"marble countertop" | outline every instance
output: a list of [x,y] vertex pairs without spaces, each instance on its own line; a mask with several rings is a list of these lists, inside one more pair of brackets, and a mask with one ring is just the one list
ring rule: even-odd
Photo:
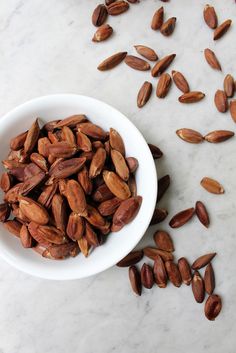
[[[125,14],[108,20],[114,31],[114,36],[105,42],[96,44],[90,41],[95,29],[91,23],[91,14],[98,0],[52,0],[48,1],[2,0],[0,15],[0,50],[1,54],[0,77],[0,115],[4,114],[19,104],[37,96],[58,93],[77,93],[92,96],[107,102],[123,112],[140,130],[148,141],[158,145],[166,155],[157,162],[158,176],[170,174],[172,180],[171,187],[159,205],[169,210],[169,217],[161,226],[150,228],[142,242],[150,245],[153,232],[158,228],[169,230],[174,240],[176,259],[186,255],[190,261],[207,252],[217,251],[218,255],[214,260],[216,275],[216,292],[223,297],[223,311],[215,322],[210,322],[203,317],[204,306],[194,301],[190,288],[182,286],[179,290],[170,285],[164,290],[156,288],[144,290],[141,298],[135,297],[131,292],[126,269],[112,268],[96,276],[79,281],[57,282],[38,279],[19,272],[0,259],[0,353],[60,353],[64,352],[99,353],[123,352],[128,353],[183,352],[234,353],[236,344],[236,283],[235,276],[236,258],[235,253],[236,145],[235,138],[218,145],[207,144],[191,145],[180,140],[174,133],[179,128],[186,127],[198,130],[204,134],[215,129],[236,130],[229,113],[221,114],[217,112],[213,102],[215,90],[221,88],[224,76],[228,73],[236,74],[236,60],[235,22],[224,38],[216,42],[212,41],[212,32],[203,22],[201,14],[206,1],[172,0],[168,3],[162,3],[158,0],[142,0]],[[172,53],[178,54],[170,69],[180,70],[187,78],[193,90],[201,90],[206,93],[206,98],[198,104],[185,106],[176,101],[180,93],[173,85],[166,99],[160,100],[153,94],[148,104],[141,110],[136,107],[136,97],[138,89],[145,80],[151,80],[156,87],[156,79],[150,79],[150,74],[133,70],[124,64],[109,72],[101,73],[95,68],[103,59],[116,52],[126,50],[134,54],[134,44],[149,45],[155,49],[160,57]],[[168,222],[171,216],[178,211],[190,207],[199,199],[206,203],[211,219],[211,227],[207,230],[195,219],[182,228],[173,231],[169,229]],[[167,17],[177,16],[177,24],[173,36],[166,38],[150,29],[150,21],[155,10],[162,5],[165,9]],[[210,2],[215,6],[221,23],[228,18],[236,19],[236,6],[234,0],[222,1],[215,0]],[[209,194],[198,185],[203,176],[210,176],[220,181],[226,189],[225,195],[219,196]],[[208,47],[214,50],[222,65],[223,72],[215,72],[204,61],[203,50]]]

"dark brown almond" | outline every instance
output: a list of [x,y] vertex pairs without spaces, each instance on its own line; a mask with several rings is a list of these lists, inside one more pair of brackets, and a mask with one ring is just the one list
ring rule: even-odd
[[66,194],[67,200],[72,211],[82,216],[88,215],[87,214],[87,204],[84,192],[80,184],[76,181],[72,179],[67,181],[66,188]]
[[56,125],[61,121],[59,120],[52,120],[54,121],[50,121],[46,123],[45,123],[42,129],[48,131],[46,132],[51,131],[52,131],[54,130]]
[[92,196],[93,200],[97,202],[103,202],[111,199],[115,196],[114,195],[107,186],[106,184],[102,184],[96,189]]
[[183,283],[189,286],[192,280],[192,275],[190,266],[186,258],[183,257],[178,260],[178,266],[181,276]]
[[37,153],[32,153],[30,157],[30,160],[35,164],[41,169],[45,172],[48,172],[48,167],[46,159],[41,155]]
[[198,102],[204,98],[205,96],[205,94],[199,91],[190,91],[192,92],[185,93],[181,96],[178,98],[179,102],[188,104],[189,103],[193,103]]
[[47,210],[41,205],[35,201],[30,198],[21,196],[19,196],[19,205],[20,209],[25,216],[31,221],[41,225],[46,225],[49,221],[49,216]]
[[222,308],[222,303],[221,298],[219,295],[213,294],[215,295],[210,295],[207,299],[205,303],[205,315],[208,320],[212,321],[216,320],[215,319],[219,314]]
[[100,245],[99,239],[97,233],[96,233],[88,222],[86,222],[85,229],[85,234],[84,234],[87,241],[90,246],[96,247]]
[[109,57],[102,62],[101,62],[97,68],[98,70],[103,71],[109,70],[115,67],[122,62],[125,58],[127,54],[127,52],[119,52]]
[[144,255],[153,260],[155,260],[158,255],[162,258],[164,262],[167,261],[172,261],[173,259],[174,258],[172,253],[170,252],[165,251],[152,247],[147,247],[143,249],[144,253]]
[[188,93],[190,91],[189,86],[189,85],[186,79],[181,72],[176,71],[172,70],[172,77],[174,82],[177,87],[180,90],[184,93]]
[[59,179],[63,179],[68,177],[78,172],[83,166],[86,161],[86,158],[84,157],[80,157],[82,158],[73,158],[66,160],[61,160],[53,167],[52,165],[49,171],[49,175],[52,177]]
[[99,4],[94,10],[92,16],[92,22],[94,26],[100,26],[106,21],[107,15],[108,14],[105,5],[101,4]]
[[84,234],[85,227],[85,223],[82,217],[76,213],[72,212],[69,217],[68,223],[67,224],[66,233],[71,240],[76,241],[82,238]]
[[136,180],[134,176],[135,175],[130,175],[130,177],[128,181],[128,185],[131,193],[132,198],[133,197],[137,196],[137,187]]
[[137,215],[142,203],[142,199],[141,195],[136,197],[132,197],[122,202],[121,203],[114,214],[112,222],[112,226],[111,231],[116,232],[123,228],[126,225],[132,221],[136,216]]
[[141,296],[142,289],[141,278],[140,274],[138,270],[135,266],[130,266],[129,269],[129,277],[132,289],[136,295]]
[[216,28],[218,23],[217,16],[215,10],[213,6],[207,4],[204,8],[203,15],[205,22],[211,29],[215,29]]
[[99,42],[103,41],[107,39],[111,36],[113,32],[113,28],[108,24],[103,24],[105,25],[100,26],[96,32],[95,33],[92,39],[93,42]]
[[160,29],[163,23],[164,15],[164,8],[162,7],[160,8],[154,13],[151,24],[151,28],[154,30],[156,30]]
[[221,70],[221,66],[214,52],[208,48],[204,50],[204,52],[205,58],[207,62],[212,68],[217,70]]
[[127,157],[126,160],[126,162],[129,168],[130,173],[135,173],[135,172],[137,169],[139,165],[138,160],[136,158],[132,157]]
[[232,118],[235,123],[236,123],[236,100],[231,100],[230,103],[230,113]]
[[211,264],[212,263],[209,263],[206,268],[204,276],[204,280],[205,288],[206,292],[210,295],[212,294],[215,288],[215,277],[213,268]]
[[11,210],[8,204],[4,203],[0,204],[0,222],[6,222],[10,215]]
[[24,149],[25,153],[31,152],[37,143],[40,131],[39,124],[38,125],[38,120],[37,118],[30,128],[27,134],[24,144]]
[[115,173],[111,171],[106,171],[103,171],[103,176],[105,183],[110,190],[114,195],[122,200],[128,199],[130,197],[131,193],[127,184]]
[[98,140],[102,140],[106,139],[107,135],[107,134],[100,126],[90,123],[83,123],[78,125],[77,124],[78,131],[82,132],[83,133],[88,136]]
[[33,239],[30,234],[26,225],[22,225],[20,232],[20,237],[21,243],[24,248],[31,248],[33,243]]
[[223,142],[233,137],[234,136],[234,132],[233,131],[223,130],[216,130],[207,134],[204,138],[207,141],[211,143],[218,143]]
[[197,271],[195,271],[193,276],[192,283],[192,289],[194,297],[196,301],[196,302],[201,303],[203,302],[205,297],[205,293],[204,282],[199,272]]
[[107,6],[116,1],[117,0],[105,0],[105,2],[106,6]]
[[223,36],[228,30],[231,25],[232,21],[230,19],[225,21],[215,29],[213,37],[214,40],[217,40]]
[[174,251],[174,247],[173,242],[169,234],[165,231],[163,231],[159,230],[155,232],[153,236],[155,244],[156,244],[157,248],[158,248],[165,251],[172,252]]
[[67,213],[67,206],[66,201],[60,194],[56,194],[53,196],[52,203],[52,212],[54,219],[56,228],[64,232],[66,231],[67,222],[68,218]]
[[177,54],[171,54],[167,56],[158,61],[154,66],[151,71],[152,76],[155,77],[159,76],[167,69],[174,59],[176,55]]
[[153,270],[155,283],[161,288],[165,288],[167,285],[167,281],[168,279],[164,263],[161,256],[160,255],[156,255],[154,261],[154,265]]
[[153,225],[160,223],[163,221],[164,221],[168,214],[168,211],[165,209],[159,208],[155,208],[150,224],[150,226]]
[[126,55],[125,60],[124,60],[127,65],[136,70],[142,71],[146,71],[150,69],[150,66],[148,62],[142,59],[132,55]]
[[175,28],[176,21],[176,17],[172,17],[167,20],[167,21],[163,23],[160,29],[160,32],[165,36],[170,36],[173,32]]
[[5,172],[1,175],[0,184],[1,189],[5,192],[9,191],[13,185],[13,179],[11,175],[9,173]]
[[233,97],[235,89],[234,77],[233,79],[232,75],[228,74],[228,76],[227,74],[224,80],[224,89],[226,96],[230,98]]
[[167,73],[163,73],[160,77],[158,81],[156,92],[157,97],[160,98],[165,98],[168,93],[171,86],[171,82],[172,82],[170,75]]
[[208,177],[204,177],[201,181],[200,183],[203,188],[209,192],[215,194],[224,194],[225,191],[224,190],[223,186],[217,181],[213,179]]
[[38,139],[38,153],[46,158],[50,157],[49,156],[48,148],[51,144],[50,140],[46,137],[45,137]]
[[206,254],[201,256],[194,261],[191,267],[193,268],[191,269],[198,270],[204,267],[209,263],[213,260],[212,259],[216,256],[216,253],[208,253],[210,254]]
[[20,237],[20,233],[22,225],[21,223],[16,220],[9,220],[3,223],[3,224],[6,229],[12,234],[18,237]]
[[70,256],[72,250],[73,252],[74,248],[77,248],[78,246],[76,243],[72,242],[69,243],[60,245],[52,245],[47,248],[48,253],[49,252],[53,259],[63,259],[69,256]]
[[117,209],[120,205],[121,204],[121,200],[116,197],[109,200],[103,202],[98,206],[98,210],[101,214],[103,216],[109,216],[114,214]]
[[152,155],[154,159],[158,159],[162,157],[163,156],[163,152],[159,149],[160,148],[154,145],[149,143],[148,145],[152,154]]
[[78,245],[83,255],[86,257],[89,255],[90,246],[85,236],[82,237],[82,238],[78,240]]
[[126,163],[126,161],[122,154],[120,152],[113,149],[111,151],[111,157],[113,164],[115,168],[116,173],[125,181],[127,181],[129,178],[129,169]]
[[98,148],[92,159],[90,166],[89,173],[89,177],[92,179],[98,176],[101,172],[103,170],[106,159],[106,152],[104,148]]
[[60,129],[61,128],[64,126],[68,126],[70,128],[74,128],[79,124],[83,122],[87,121],[87,117],[85,115],[81,114],[77,114],[70,116],[64,119],[59,121],[55,126],[54,128]]
[[116,16],[121,14],[125,12],[129,9],[129,5],[126,1],[120,0],[113,2],[109,5],[108,4],[107,10],[109,15]]
[[170,227],[173,228],[177,228],[182,226],[186,223],[192,218],[195,213],[195,209],[194,208],[190,208],[185,210],[184,210],[178,213],[174,216],[172,218],[169,223]]
[[10,148],[13,150],[18,150],[24,147],[24,145],[28,132],[27,130],[26,132],[24,132],[18,135],[10,140]]
[[146,46],[142,45],[135,45],[134,47],[138,53],[147,59],[151,61],[154,61],[158,60],[158,57],[155,51],[152,49]]
[[201,223],[207,228],[209,227],[210,222],[208,213],[205,206],[201,201],[197,201],[195,207],[195,211],[198,218]]
[[152,91],[152,84],[149,82],[147,81],[146,80],[140,89],[138,93],[137,100],[137,106],[140,108],[142,108],[148,101],[151,95]]
[[179,287],[180,287],[182,283],[182,280],[178,267],[179,266],[172,261],[167,261],[165,262],[165,266],[168,276],[169,280],[171,281],[174,286]]
[[124,156],[125,156],[125,148],[123,140],[121,136],[115,129],[111,128],[110,129],[109,136],[110,146],[114,149],[118,151]]
[[162,178],[158,179],[158,189],[157,202],[159,202],[162,198],[169,187],[170,183],[170,176],[168,175],[163,176]]
[[92,193],[93,185],[93,184],[90,178],[89,179],[89,174],[88,170],[86,166],[84,166],[81,171],[80,170],[77,176],[78,180],[80,184],[84,190],[85,194],[90,195]]
[[183,128],[178,130],[177,129],[176,133],[180,138],[186,142],[197,144],[202,142],[204,139],[203,137],[198,131],[186,128]]
[[134,265],[140,261],[143,257],[143,252],[142,250],[138,250],[136,251],[132,251],[116,264],[119,267],[128,267],[132,265]]
[[141,271],[141,282],[144,287],[148,289],[151,289],[153,287],[154,281],[153,271],[151,267],[147,264],[145,262],[142,266]]

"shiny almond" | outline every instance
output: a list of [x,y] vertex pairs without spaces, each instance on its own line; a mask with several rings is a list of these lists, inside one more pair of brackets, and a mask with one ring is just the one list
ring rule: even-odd
[[171,54],[167,56],[166,56],[157,62],[154,66],[151,71],[152,76],[155,77],[159,76],[167,69],[174,59],[176,55],[177,54]]
[[233,131],[225,130],[216,130],[207,134],[204,138],[207,141],[211,143],[218,143],[223,142],[233,137],[234,136],[234,132]]
[[188,93],[190,91],[189,86],[189,85],[186,79],[181,72],[172,70],[172,77],[175,84],[179,90],[180,90],[184,93]]
[[204,177],[201,181],[200,183],[203,188],[209,192],[215,194],[223,194],[225,192],[223,186],[217,181],[213,179],[208,177]]
[[155,244],[156,244],[157,248],[161,249],[162,250],[170,252],[174,251],[174,247],[173,242],[169,234],[165,231],[163,231],[159,230],[155,232],[153,236]]
[[111,151],[111,158],[115,168],[116,173],[125,181],[127,181],[129,178],[129,169],[123,156],[120,152],[113,149]]
[[160,32],[165,36],[170,36],[173,32],[175,28],[176,21],[176,17],[172,17],[167,20],[167,21],[163,23],[160,29]]
[[174,216],[172,218],[169,223],[170,227],[173,228],[177,228],[182,226],[188,222],[193,216],[195,214],[195,210],[194,208],[190,208],[185,210],[184,210],[178,213]]
[[141,87],[138,93],[137,100],[137,106],[140,108],[142,108],[148,101],[151,95],[152,91],[152,84],[150,82],[146,81],[145,81],[143,85]]
[[191,91],[187,93],[185,93],[178,98],[179,102],[184,103],[193,103],[198,102],[204,98],[205,96],[205,94],[199,91]]
[[103,71],[109,70],[115,67],[122,62],[125,58],[127,54],[127,52],[119,52],[109,57],[102,62],[101,62],[97,68],[98,70]]
[[158,57],[155,51],[152,49],[146,46],[142,45],[135,45],[134,47],[138,53],[147,59],[151,61],[154,61],[158,60]]
[[213,37],[214,40],[218,40],[220,38],[227,32],[231,25],[232,21],[230,19],[223,22],[223,23],[216,28],[214,32]]
[[202,135],[198,131],[191,129],[185,128],[184,128],[177,130],[176,133],[180,138],[186,142],[197,144],[202,142],[204,139]]
[[136,70],[142,71],[146,71],[150,69],[150,66],[148,62],[142,59],[132,55],[127,55],[124,60],[127,65],[132,68]]
[[204,8],[203,15],[205,22],[211,29],[215,29],[216,28],[218,23],[217,16],[215,10],[213,6],[207,4]]
[[111,171],[104,171],[103,173],[103,177],[105,182],[107,186],[114,195],[119,198],[123,200],[127,199],[129,198],[131,194],[128,186],[117,174]]
[[217,70],[221,70],[221,66],[218,59],[217,58],[215,54],[211,49],[208,48],[204,50],[204,52],[205,58],[207,62],[212,68]]
[[167,73],[162,73],[160,77],[157,85],[156,94],[158,98],[165,98],[169,91],[171,84],[171,80],[172,82],[170,75]]
[[151,24],[151,28],[154,30],[156,30],[160,29],[163,23],[164,15],[164,8],[162,7],[160,8],[154,13]]
[[197,270],[201,269],[201,268],[206,266],[206,265],[212,261],[212,260],[216,255],[216,253],[208,253],[210,254],[206,254],[201,256],[194,261],[191,267],[193,268],[191,269]]
[[197,201],[195,207],[195,211],[198,218],[201,223],[207,228],[209,227],[210,222],[208,213],[205,206],[201,201]]

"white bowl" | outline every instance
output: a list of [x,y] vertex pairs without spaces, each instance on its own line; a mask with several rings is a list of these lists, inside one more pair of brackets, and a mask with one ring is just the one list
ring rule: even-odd
[[[112,107],[102,102],[92,98],[84,96],[69,94],[58,94],[37,98],[23,104],[13,110],[0,119],[0,139],[1,143],[0,156],[0,160],[6,159],[9,148],[9,142],[11,138],[23,131],[27,130],[36,117],[40,117],[44,123],[58,118],[61,119],[73,114],[80,113],[86,114],[92,122],[99,125],[108,131],[110,127],[116,128],[123,138],[128,156],[133,156],[137,158],[139,162],[139,167],[136,173],[138,193],[144,198],[139,212],[134,221],[117,233],[110,234],[109,238],[105,244],[95,249],[88,258],[84,258],[81,254],[75,258],[71,258],[61,261],[55,261],[46,259],[29,249],[24,249],[17,238],[11,235],[0,224],[0,254],[3,259],[18,269],[32,275],[47,279],[64,280],[81,278],[96,274],[114,265],[134,248],[143,236],[150,222],[155,207],[157,192],[157,176],[154,162],[148,146],[145,140],[137,128],[121,113]],[[0,173],[4,169],[0,167]]]

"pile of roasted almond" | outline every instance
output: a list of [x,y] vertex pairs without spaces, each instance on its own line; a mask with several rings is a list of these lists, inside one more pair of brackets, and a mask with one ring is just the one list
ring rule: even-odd
[[[38,118],[28,130],[10,140],[10,151],[6,159],[2,163],[7,170],[1,177],[0,182],[1,188],[5,194],[4,203],[0,204],[0,220],[9,232],[20,238],[23,247],[31,248],[39,253],[44,257],[52,259],[63,259],[69,256],[75,256],[81,251],[86,257],[91,250],[103,244],[110,232],[117,232],[136,217],[142,202],[142,197],[137,195],[135,172],[138,167],[138,160],[133,157],[126,157],[125,146],[121,136],[115,129],[111,128],[109,132],[104,131],[101,127],[91,123],[85,115],[75,115],[64,119],[49,122],[40,129]],[[14,218],[9,220],[11,213]]]

